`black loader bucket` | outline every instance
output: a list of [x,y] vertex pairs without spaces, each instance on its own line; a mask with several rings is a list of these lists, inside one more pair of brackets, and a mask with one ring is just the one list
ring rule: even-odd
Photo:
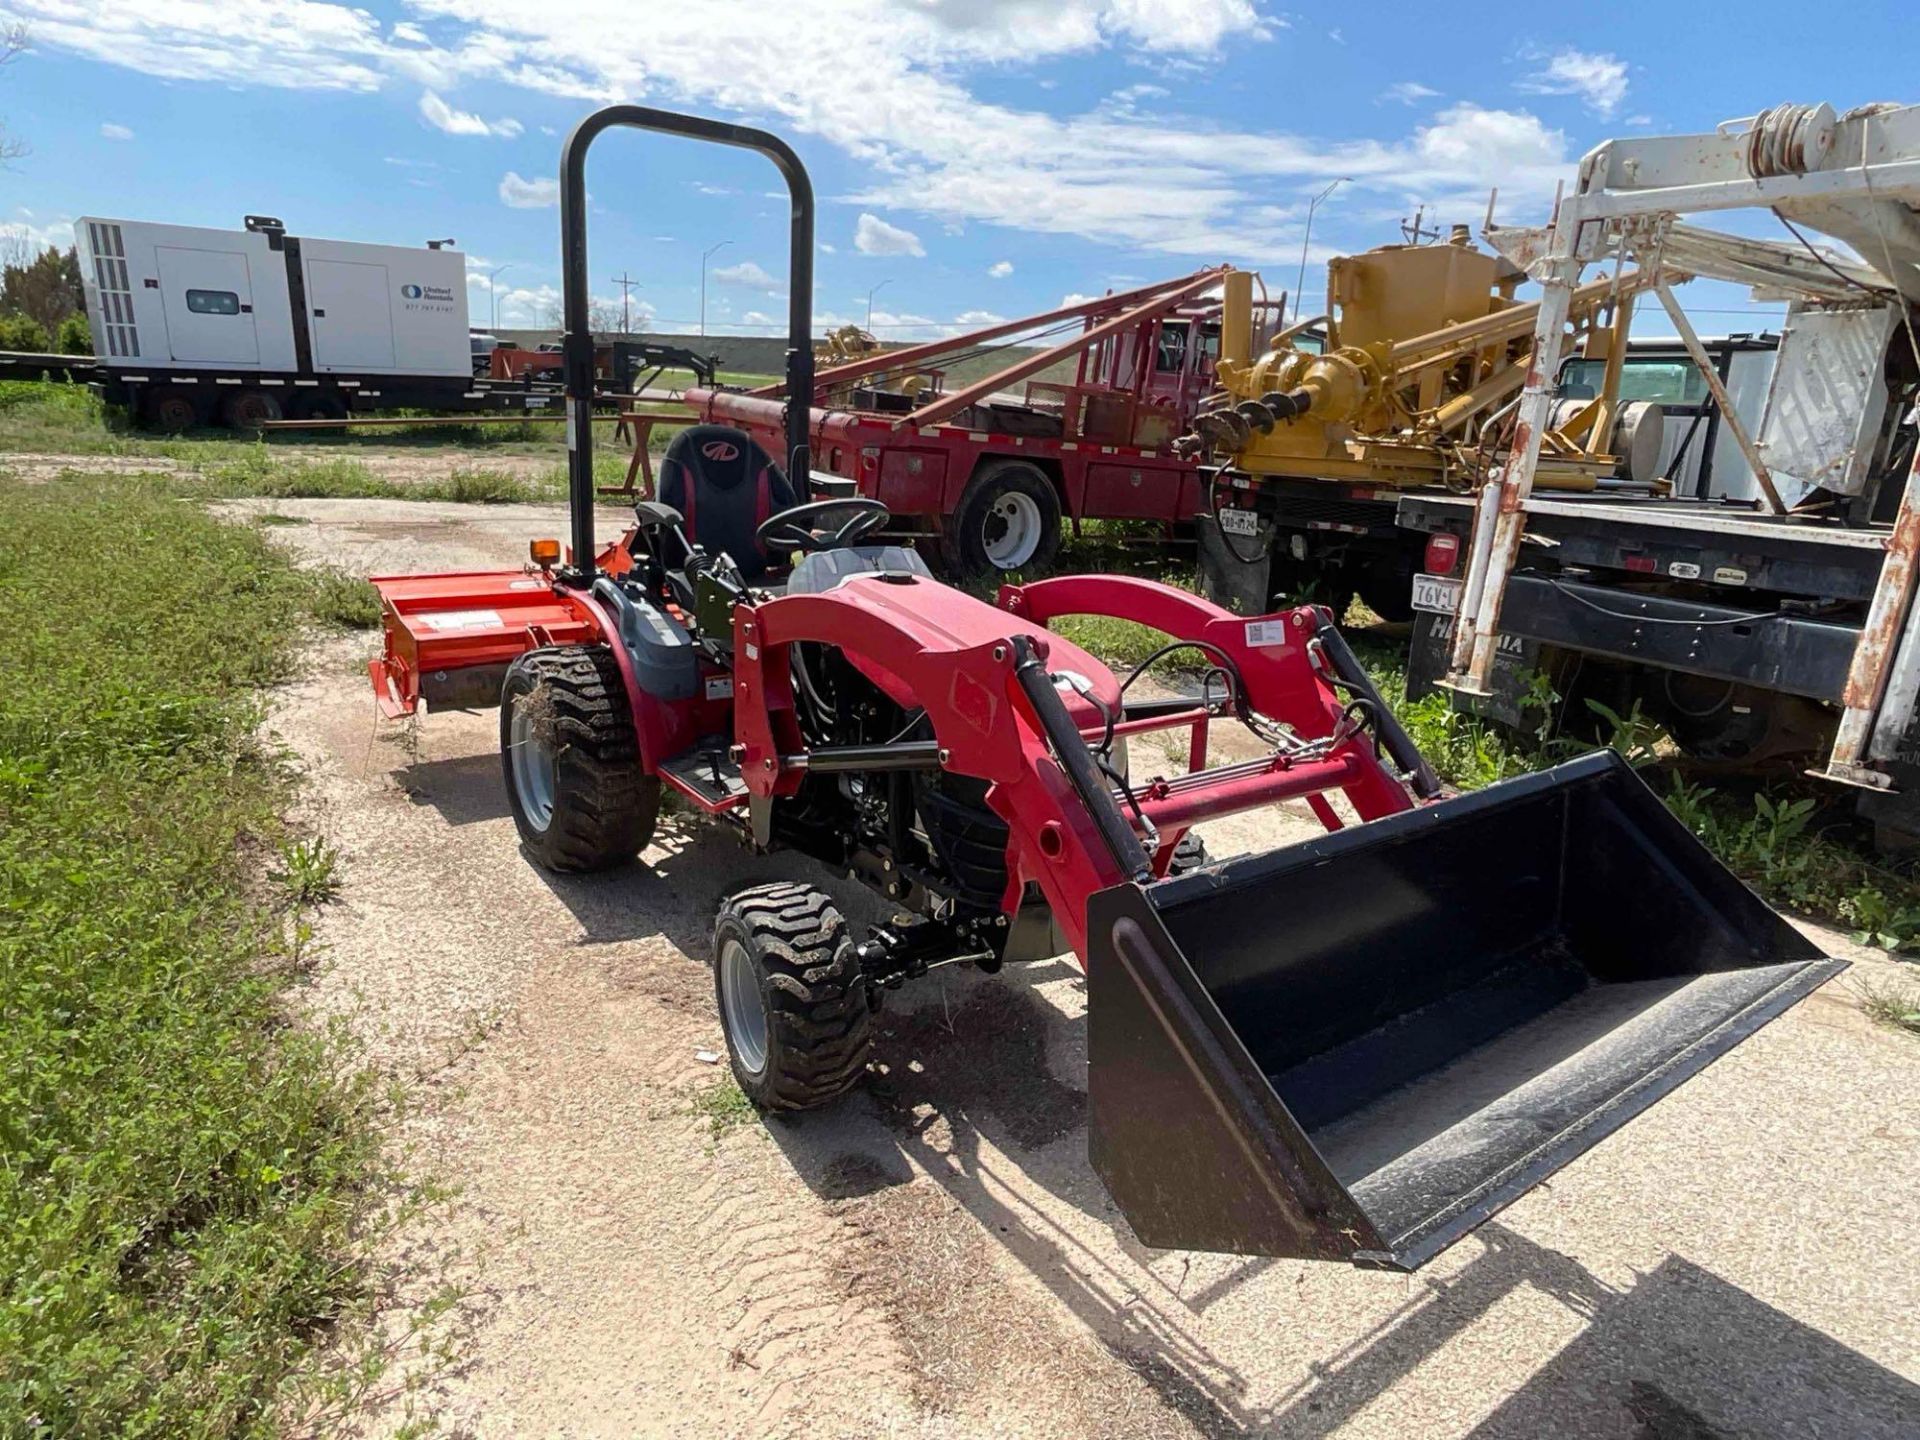
[[1420,1266],[1841,971],[1711,857],[1617,754],[1607,751],[1439,804],[1152,885],[1121,885],[1095,895],[1089,910],[1090,1142],[1092,1162],[1141,1241],[1151,1246],[1324,1259],[1409,1271]]

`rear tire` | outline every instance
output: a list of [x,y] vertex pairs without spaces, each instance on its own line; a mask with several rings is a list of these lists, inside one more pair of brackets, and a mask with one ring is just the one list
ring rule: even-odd
[[1035,465],[1018,459],[988,462],[970,481],[944,530],[941,541],[943,561],[951,574],[963,578],[1042,569],[1051,563],[1061,544],[1061,504],[1050,478]]
[[265,390],[249,389],[227,396],[221,407],[222,418],[230,428],[241,432],[257,430],[263,424],[281,419],[283,412],[279,399]]
[[871,1043],[871,1014],[865,978],[841,913],[824,891],[799,883],[774,883],[739,891],[722,902],[713,932],[716,997],[734,1078],[751,1102],[764,1111],[796,1111],[824,1106],[855,1086],[863,1076]]
[[660,781],[642,772],[633,720],[617,665],[605,646],[572,646],[529,651],[512,664],[503,683],[500,724],[503,775],[512,813],[523,845],[541,867],[558,872],[595,872],[628,862],[651,840],[659,807]]

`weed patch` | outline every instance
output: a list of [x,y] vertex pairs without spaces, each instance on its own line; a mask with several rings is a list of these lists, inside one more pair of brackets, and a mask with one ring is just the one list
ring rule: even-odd
[[1907,987],[1863,986],[1861,990],[1862,1008],[1867,1015],[1878,1023],[1920,1037],[1920,992]]
[[[363,1370],[322,1379],[317,1357],[363,1317],[372,1292],[363,1261],[373,1192],[397,1196],[372,1123],[379,1096],[339,1035],[287,1023],[287,915],[261,897],[250,855],[277,854],[286,894],[311,904],[334,884],[330,851],[310,842],[286,842],[280,818],[290,780],[257,738],[262,686],[284,678],[313,598],[310,583],[253,528],[223,524],[149,486],[65,479],[40,486],[0,486],[0,673],[0,970],[0,1428],[31,1435],[269,1435],[289,1408],[324,1415],[370,1380]],[[165,562],[143,565],[136,600],[112,605],[73,603],[68,577],[97,553],[102,534]]]
[[718,1136],[755,1119],[754,1107],[737,1084],[729,1078],[698,1091],[691,1103],[692,1113],[706,1120],[711,1134]]

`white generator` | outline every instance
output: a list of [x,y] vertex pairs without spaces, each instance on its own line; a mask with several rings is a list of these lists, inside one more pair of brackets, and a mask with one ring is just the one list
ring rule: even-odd
[[472,378],[464,256],[455,249],[377,245],[291,236],[278,220],[249,215],[241,232],[84,216],[76,226],[94,352],[109,393],[170,430],[217,416],[235,424],[364,408],[362,397],[385,406],[434,402],[449,387],[465,390]]

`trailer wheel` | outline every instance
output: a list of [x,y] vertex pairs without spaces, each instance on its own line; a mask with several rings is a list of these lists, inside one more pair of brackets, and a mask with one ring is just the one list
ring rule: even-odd
[[942,536],[943,557],[948,570],[960,578],[1043,568],[1053,560],[1061,542],[1061,509],[1059,497],[1046,473],[1026,461],[1005,460],[988,463],[968,484]]
[[155,429],[167,434],[179,434],[193,427],[198,421],[198,409],[194,398],[185,391],[174,388],[162,388],[149,393],[143,408],[148,423]]
[[233,429],[241,431],[256,430],[263,424],[281,419],[283,411],[278,398],[265,390],[249,389],[229,395],[222,404],[221,415],[226,424]]
[[871,1011],[864,974],[840,912],[824,891],[799,883],[774,883],[739,891],[722,902],[715,924],[714,955],[716,997],[734,1077],[751,1102],[762,1110],[791,1111],[823,1106],[852,1088],[862,1077],[871,1043]]
[[316,420],[342,420],[349,417],[348,407],[342,396],[332,392],[317,391],[308,393],[298,400],[295,407],[297,418]]
[[660,802],[660,781],[642,772],[633,720],[617,666],[605,646],[570,646],[529,651],[512,663],[503,682],[500,724],[503,775],[512,813],[523,845],[541,867],[558,872],[596,872],[627,862],[651,840]]

